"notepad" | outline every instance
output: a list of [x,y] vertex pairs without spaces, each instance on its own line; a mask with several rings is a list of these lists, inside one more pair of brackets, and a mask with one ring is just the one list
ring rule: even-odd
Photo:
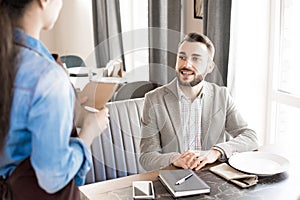
[[[161,182],[167,189],[171,194],[174,198],[179,197],[194,195],[208,193],[210,192],[210,187],[195,173],[191,170],[187,170],[181,169],[183,170],[161,170],[159,171],[159,175],[158,177]],[[193,173],[193,176],[192,176],[182,183],[183,184],[176,185],[176,182],[191,173]]]
[[120,81],[120,79],[110,78],[104,78],[104,77],[96,81],[92,81],[88,83],[87,84],[84,88],[80,94],[81,97],[88,97],[87,103],[86,101],[83,105],[89,106],[93,108],[99,109],[99,110],[103,108],[106,103],[110,100],[117,88],[118,84]]

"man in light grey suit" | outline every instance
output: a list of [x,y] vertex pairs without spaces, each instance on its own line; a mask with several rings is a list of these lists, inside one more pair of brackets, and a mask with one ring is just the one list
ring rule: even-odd
[[250,129],[237,110],[231,97],[227,89],[205,81],[205,76],[213,71],[214,65],[213,59],[215,51],[213,44],[205,35],[194,33],[189,33],[179,45],[176,66],[177,77],[170,83],[146,94],[142,119],[142,136],[140,145],[141,149],[140,162],[144,169],[149,170],[159,169],[167,166],[172,165],[186,169],[193,169],[198,170],[208,163],[212,163],[218,160],[224,161],[230,157],[233,153],[253,150],[257,149],[257,140],[256,133]]

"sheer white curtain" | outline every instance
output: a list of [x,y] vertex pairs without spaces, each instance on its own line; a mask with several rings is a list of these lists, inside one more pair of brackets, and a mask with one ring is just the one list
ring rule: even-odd
[[149,54],[148,45],[149,41],[148,34],[148,0],[120,0],[120,13],[121,19],[122,35],[124,51],[125,60],[126,68],[126,80],[130,82],[137,81],[149,81]]
[[236,104],[239,109],[251,128],[255,130],[258,134],[260,144],[263,144],[266,132],[266,114],[267,110],[268,80],[269,47],[270,21],[270,0],[232,0],[231,23],[231,29],[228,74],[228,87],[232,94]]

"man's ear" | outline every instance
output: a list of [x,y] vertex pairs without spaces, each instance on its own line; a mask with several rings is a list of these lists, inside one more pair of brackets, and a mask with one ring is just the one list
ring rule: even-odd
[[208,73],[211,73],[213,70],[215,66],[214,60],[213,62],[212,59],[209,63],[208,69]]
[[44,10],[47,6],[50,1],[51,0],[38,0],[38,3],[42,10],[43,9]]

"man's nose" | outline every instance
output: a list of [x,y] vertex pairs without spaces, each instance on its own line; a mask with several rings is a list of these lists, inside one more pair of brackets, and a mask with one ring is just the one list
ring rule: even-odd
[[192,67],[193,65],[189,59],[186,59],[184,65],[187,67]]

